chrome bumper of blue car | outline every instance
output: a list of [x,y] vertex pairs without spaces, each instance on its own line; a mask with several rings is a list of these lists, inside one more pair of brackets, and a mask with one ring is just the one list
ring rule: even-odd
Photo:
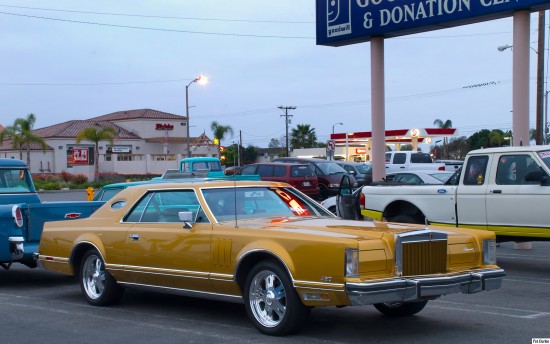
[[410,301],[433,298],[448,294],[457,293],[464,293],[468,294],[491,290],[500,288],[505,275],[504,269],[485,269],[462,274],[439,276],[403,277],[387,280],[359,283],[347,283],[345,288],[352,305],[364,305],[378,303],[391,302]]

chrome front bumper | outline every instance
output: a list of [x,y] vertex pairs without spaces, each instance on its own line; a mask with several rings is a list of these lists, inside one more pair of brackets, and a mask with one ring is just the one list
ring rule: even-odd
[[448,294],[457,293],[463,293],[470,294],[500,288],[505,275],[504,269],[485,269],[468,273],[431,277],[403,277],[387,280],[359,283],[346,283],[346,292],[352,305],[365,305],[377,303],[410,301],[433,298]]

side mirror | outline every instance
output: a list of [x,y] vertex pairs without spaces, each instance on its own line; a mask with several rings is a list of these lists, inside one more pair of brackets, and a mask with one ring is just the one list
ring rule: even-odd
[[193,213],[190,211],[182,211],[178,212],[179,221],[184,223],[184,228],[189,229],[193,228],[192,227]]
[[539,171],[530,171],[532,172],[528,172],[525,176],[525,180],[529,182],[536,181],[541,181],[542,179],[542,173]]

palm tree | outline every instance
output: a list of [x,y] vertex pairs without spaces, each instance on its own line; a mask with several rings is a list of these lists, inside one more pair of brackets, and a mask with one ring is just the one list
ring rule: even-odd
[[[440,119],[436,119],[434,122],[434,126],[435,124],[438,128],[445,129],[452,128],[452,122],[451,120],[447,120],[444,122]],[[447,149],[446,150],[447,144],[447,137],[444,137],[443,140],[443,156],[446,158],[448,158]]]
[[27,155],[26,161],[28,166],[30,166],[30,147],[32,143],[36,143],[40,145],[43,151],[45,152],[47,148],[47,144],[43,138],[36,135],[32,132],[37,117],[32,113],[29,113],[26,118],[17,118],[12,126],[6,127],[4,131],[0,132],[0,144],[7,138],[11,139],[13,148],[19,150],[19,159],[23,161],[23,148],[25,148]]
[[505,137],[503,132],[501,130],[495,129],[494,131],[493,129],[489,135],[489,142],[491,146],[496,145],[498,145],[498,147],[501,147],[505,140],[504,137]]
[[109,141],[110,144],[113,145],[113,140],[118,134],[117,130],[113,127],[107,126],[97,129],[99,128],[94,126],[85,128],[78,133],[76,137],[76,142],[78,145],[81,141],[85,140],[93,142],[95,146],[94,153],[94,181],[99,177],[98,156],[99,141]]
[[231,126],[227,125],[222,125],[217,122],[218,121],[213,121],[211,124],[211,129],[214,135],[214,137],[217,141],[218,149],[217,148],[218,154],[218,159],[220,156],[220,152],[221,142],[225,137],[228,133],[232,135],[233,135],[233,130]]
[[310,148],[315,147],[317,139],[315,129],[311,128],[309,124],[298,124],[296,128],[292,129],[291,136],[291,145],[293,149],[304,148]]
[[33,113],[29,113],[25,119],[20,118],[16,119],[14,126],[16,127],[19,133],[18,143],[21,157],[23,145],[26,149],[27,155],[27,165],[30,166],[30,146],[33,142],[39,144],[44,152],[46,151],[47,145],[44,139],[36,135],[32,132],[34,125],[36,121],[36,117]]

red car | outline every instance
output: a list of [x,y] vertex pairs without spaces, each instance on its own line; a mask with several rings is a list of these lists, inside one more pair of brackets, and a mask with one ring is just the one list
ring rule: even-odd
[[279,163],[256,163],[248,165],[241,170],[241,175],[259,175],[261,180],[285,182],[293,186],[305,194],[313,198],[317,198],[319,195],[318,179],[311,165],[307,164]]

